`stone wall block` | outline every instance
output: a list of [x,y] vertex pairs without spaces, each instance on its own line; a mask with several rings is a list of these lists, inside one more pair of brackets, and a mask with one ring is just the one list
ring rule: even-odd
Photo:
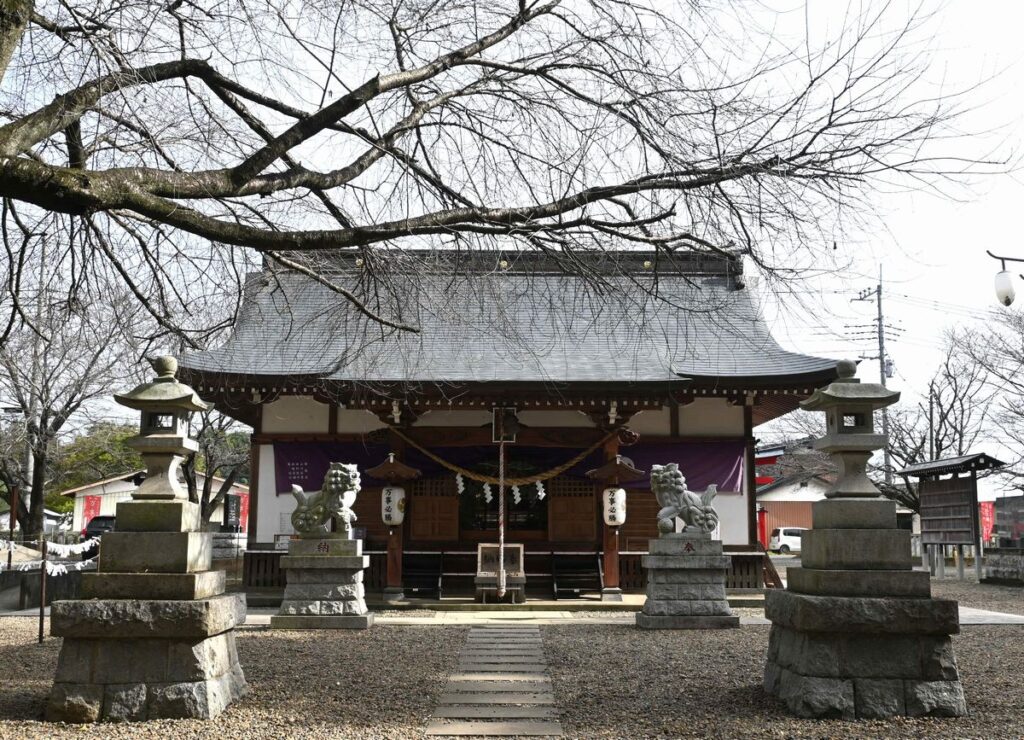
[[293,615],[316,615],[320,613],[320,601],[314,600],[287,600],[282,602],[280,609],[280,614]]
[[158,682],[166,680],[167,660],[169,641],[160,639],[106,639],[97,641],[93,675],[93,681],[100,684],[123,683],[145,683],[153,681]]
[[956,717],[967,715],[967,709],[962,687],[959,681],[924,681],[906,680],[904,684],[904,693],[907,716],[914,716]]
[[712,584],[705,584],[700,587],[700,598],[710,600],[724,600],[727,598],[725,584],[723,583],[716,583]]
[[365,604],[362,600],[350,600],[344,602],[344,614],[349,615],[355,615],[359,616],[367,614],[368,610]]
[[54,636],[105,639],[113,635],[126,639],[142,637],[185,638],[200,638],[222,633],[243,622],[245,617],[245,594],[225,594],[198,601],[121,599],[117,600],[61,601],[54,603],[51,609],[51,631]]
[[927,680],[938,680],[959,681],[959,674],[951,640],[947,637],[935,637],[928,636],[920,638],[921,672],[921,677]]
[[98,640],[66,639],[63,643],[59,654],[55,681],[59,683],[90,683],[93,679],[93,671]]
[[207,718],[211,716],[207,692],[207,683],[203,681],[157,684],[148,684],[148,711],[151,717],[170,718]]
[[105,686],[102,719],[106,721],[144,721],[147,716],[147,686],[141,682],[132,684],[113,684]]
[[677,584],[671,583],[648,583],[646,590],[647,599],[660,599],[671,600],[677,598],[678,590]]
[[897,529],[810,529],[803,532],[801,558],[802,566],[811,569],[836,570],[911,570],[910,531]]
[[921,666],[920,644],[917,637],[900,635],[848,636],[844,667],[846,674],[852,677],[865,678],[916,678],[920,676]]
[[865,719],[883,719],[895,716],[902,716],[906,714],[903,681],[899,679],[854,679],[854,687],[857,718]]
[[53,722],[84,723],[97,722],[102,715],[104,686],[96,684],[82,684],[57,682],[52,687],[45,711],[45,720]]
[[775,661],[770,658],[766,661],[763,685],[765,692],[773,696],[778,696],[780,685],[781,668]]
[[834,678],[806,677],[784,669],[781,673],[779,697],[791,712],[800,717],[842,719],[854,719],[856,715],[853,681]]
[[232,654],[228,644],[234,642],[234,633],[224,633],[194,643],[176,642],[169,645],[166,677],[165,682],[195,681],[218,677],[231,670]]

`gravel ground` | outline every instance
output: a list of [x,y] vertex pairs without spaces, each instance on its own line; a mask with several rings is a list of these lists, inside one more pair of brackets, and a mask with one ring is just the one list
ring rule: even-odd
[[376,626],[368,631],[295,632],[262,630],[238,633],[238,648],[250,689],[248,696],[211,722],[188,720],[165,720],[132,725],[63,726],[38,722],[54,675],[60,639],[49,637],[42,646],[35,645],[36,621],[24,618],[0,618],[0,738],[88,737],[103,738],[278,738],[282,737],[383,738],[421,737],[423,726],[457,661],[457,654],[465,639],[465,628]]
[[1024,615],[1024,587],[1003,585],[981,584],[972,579],[963,581],[946,579],[940,580],[933,578],[931,582],[933,597],[957,600],[961,605],[974,608]]
[[862,737],[1019,737],[1024,735],[1024,692],[1020,687],[1020,666],[1024,664],[1024,628],[1017,626],[971,627],[953,639],[971,716],[963,719],[911,719],[851,722],[802,720],[790,717],[760,688],[769,627],[754,626],[718,631],[638,631],[628,626],[597,625],[587,630],[562,625],[542,627],[549,667],[567,736],[584,738],[605,737]]

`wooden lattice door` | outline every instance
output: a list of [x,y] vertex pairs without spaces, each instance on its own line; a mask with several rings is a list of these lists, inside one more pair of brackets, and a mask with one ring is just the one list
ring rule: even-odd
[[597,543],[597,520],[596,497],[594,484],[590,482],[556,478],[547,485],[550,498],[548,504],[548,533],[550,542]]

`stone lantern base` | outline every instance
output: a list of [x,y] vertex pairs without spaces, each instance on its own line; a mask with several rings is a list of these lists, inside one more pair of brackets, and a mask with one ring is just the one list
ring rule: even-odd
[[245,604],[243,595],[223,595],[197,601],[112,599],[56,602],[51,611],[52,634],[64,637],[54,683],[46,709],[46,720],[79,723],[102,721],[136,721],[171,718],[213,718],[246,692],[246,684],[236,651],[234,628],[245,619]]
[[281,558],[281,566],[286,572],[286,587],[279,613],[271,617],[271,627],[287,629],[366,629],[373,625],[374,617],[366,608],[363,572],[369,564],[369,556],[362,555],[362,540],[348,540],[340,532],[293,540],[289,543],[289,554]]
[[726,576],[732,558],[724,554],[721,541],[712,539],[709,533],[688,532],[667,534],[649,541],[649,554],[643,557],[642,564],[647,570],[647,599],[642,611],[636,614],[636,626],[643,629],[711,629],[739,627],[739,617],[732,615],[726,596]]
[[63,638],[56,674],[46,710],[47,720],[68,722],[131,721],[170,718],[212,718],[245,693],[246,684],[236,651],[234,628],[245,621],[246,606],[244,594],[225,594],[225,572],[210,570],[213,535],[196,531],[199,505],[185,501],[132,501],[117,504],[118,530],[102,535],[98,572],[82,574],[82,600],[55,602],[51,608],[51,634]]
[[878,499],[836,499],[813,504],[814,529],[804,532],[801,555],[803,567],[788,570],[788,590],[767,592],[765,614],[772,622],[764,681],[765,690],[783,701],[796,716],[823,718],[882,718],[894,716],[962,716],[967,710],[949,635],[959,632],[957,602],[930,598],[929,573],[911,570],[909,531],[896,529],[895,503]]

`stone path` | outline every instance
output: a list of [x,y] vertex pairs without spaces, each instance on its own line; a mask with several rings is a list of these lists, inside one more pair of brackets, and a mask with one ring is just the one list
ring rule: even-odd
[[452,675],[426,728],[427,736],[562,736],[562,730],[544,655],[539,629],[535,625],[495,624],[473,627],[461,652],[459,665]]

